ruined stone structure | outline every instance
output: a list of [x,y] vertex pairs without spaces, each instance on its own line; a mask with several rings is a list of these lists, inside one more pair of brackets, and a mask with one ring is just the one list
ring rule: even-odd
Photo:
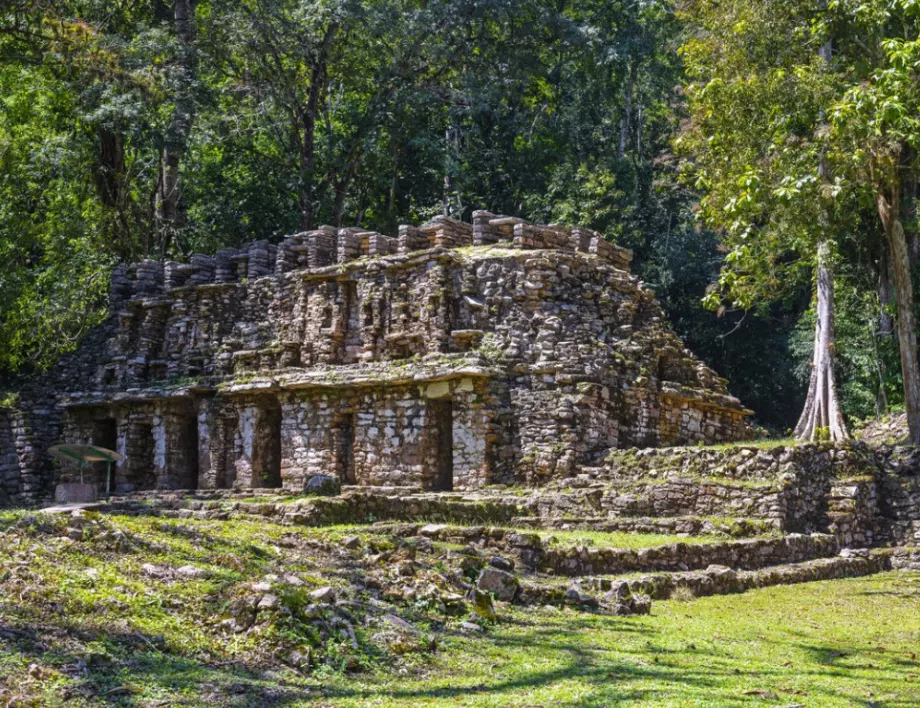
[[[687,350],[670,330],[652,292],[629,272],[630,253],[586,229],[536,225],[479,211],[470,224],[441,217],[422,227],[402,226],[395,237],[353,228],[322,227],[272,244],[262,241],[208,256],[195,254],[188,263],[148,261],[114,270],[111,288],[111,318],[46,377],[23,388],[18,405],[0,412],[0,500],[45,498],[60,475],[44,453],[54,442],[89,443],[116,449],[124,455],[110,481],[115,492],[150,489],[283,487],[298,492],[314,474],[334,474],[345,484],[374,485],[412,484],[430,490],[475,489],[494,483],[536,483],[573,474],[580,465],[599,464],[612,448],[735,441],[747,435],[746,410],[727,392],[726,383]],[[104,488],[103,469],[93,469],[94,481]]]

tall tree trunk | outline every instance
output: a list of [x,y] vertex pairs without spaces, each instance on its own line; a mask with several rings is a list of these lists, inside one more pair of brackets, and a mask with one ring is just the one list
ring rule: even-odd
[[459,165],[461,156],[460,130],[456,123],[455,115],[451,114],[449,120],[449,124],[445,131],[445,156],[444,179],[443,215],[447,217],[461,218],[464,208],[461,189],[462,185],[453,179],[453,173],[455,166]]
[[179,60],[178,85],[172,117],[165,138],[165,142],[161,157],[155,211],[155,216],[160,237],[160,251],[162,256],[166,255],[178,225],[180,214],[179,205],[181,193],[180,164],[186,150],[194,121],[196,104],[194,94],[196,67],[194,15],[196,0],[174,0],[174,27],[179,43]]
[[352,181],[351,178],[346,176],[335,184],[334,191],[333,217],[334,223],[337,227],[341,227],[344,216],[345,201]]
[[99,145],[98,159],[94,166],[94,179],[98,196],[111,215],[114,230],[111,235],[116,239],[111,248],[123,261],[135,256],[131,235],[131,230],[127,212],[127,194],[124,136],[120,129],[98,125],[97,130]]
[[905,231],[905,239],[907,244],[911,270],[916,266],[920,257],[920,235],[917,228],[917,174],[911,167],[917,158],[916,152],[908,146],[902,149],[900,164],[903,168],[900,177],[901,181],[900,202],[900,219]]
[[121,207],[125,165],[124,140],[121,133],[100,125],[97,130],[99,141],[99,157],[95,167],[95,181],[98,194],[103,205],[110,208]]
[[907,443],[920,445],[920,371],[918,363],[916,322],[909,251],[904,229],[900,217],[899,199],[900,187],[897,176],[891,179],[896,183],[890,191],[890,199],[886,197],[885,191],[877,186],[876,191],[877,208],[886,233],[894,278],[898,311],[897,324],[905,403],[909,433]]
[[451,142],[450,138],[451,132],[451,128],[449,125],[445,130],[445,158],[443,184],[442,215],[448,218],[451,214],[451,200],[450,196],[452,190],[450,148]]
[[392,162],[390,184],[388,192],[387,207],[387,222],[391,229],[395,230],[397,226],[397,202],[398,194],[401,151],[395,140],[391,144],[391,148],[390,152]]
[[[834,361],[835,344],[834,288],[833,273],[830,261],[831,250],[827,235],[831,229],[829,211],[822,210],[820,217],[822,236],[817,248],[817,313],[812,366],[809,388],[804,408],[795,429],[797,439],[814,441],[823,437],[832,441],[844,441],[850,437],[844,422],[837,389]],[[823,186],[831,181],[830,168],[823,148],[818,165],[818,179]],[[831,40],[826,40],[819,49],[819,55],[826,66],[831,62],[833,45]],[[819,121],[824,122],[823,113]]]
[[300,226],[303,231],[310,231],[313,227],[313,218],[315,191],[315,114],[308,108],[304,116],[303,132],[301,138],[300,167],[300,198],[301,220]]
[[878,272],[877,276],[878,317],[877,321],[871,323],[871,332],[878,384],[876,399],[876,413],[878,419],[889,411],[889,404],[885,387],[885,365],[880,353],[879,340],[894,335],[894,321],[888,311],[888,307],[893,300],[893,290],[889,263],[887,239],[883,239],[880,244],[881,250],[877,265]]
[[301,136],[300,147],[300,194],[301,230],[311,230],[314,225],[314,212],[317,193],[315,170],[316,164],[315,133],[317,121],[324,95],[329,53],[338,29],[338,23],[331,23],[326,29],[321,43],[312,61],[309,90],[306,104],[300,112],[303,132]]
[[797,439],[812,441],[823,438],[838,442],[850,438],[840,408],[834,368],[834,348],[835,342],[833,274],[830,264],[830,245],[825,239],[818,245],[817,266],[817,319],[814,344],[813,362],[808,393],[803,411],[795,429]]
[[638,65],[638,61],[634,60],[630,65],[629,74],[627,81],[624,104],[624,114],[621,120],[618,153],[618,158],[622,160],[625,155],[628,139],[631,127],[631,120],[633,96],[637,75]]

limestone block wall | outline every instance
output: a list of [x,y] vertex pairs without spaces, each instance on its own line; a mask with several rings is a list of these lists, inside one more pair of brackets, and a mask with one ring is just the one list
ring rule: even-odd
[[300,487],[311,474],[331,472],[358,484],[418,483],[428,488],[474,489],[489,483],[537,483],[574,474],[579,465],[598,465],[610,449],[627,446],[735,440],[747,433],[746,411],[714,372],[693,356],[667,326],[653,293],[628,271],[631,255],[588,229],[535,223],[477,211],[471,225],[443,217],[387,235],[362,229],[325,227],[291,236],[276,245],[261,241],[207,255],[195,253],[187,263],[146,261],[114,269],[111,284],[111,318],[34,386],[44,394],[27,399],[23,424],[6,415],[8,433],[0,432],[0,460],[18,459],[18,482],[4,481],[4,494],[37,499],[51,494],[56,472],[44,452],[50,444],[93,434],[64,419],[82,409],[114,406],[118,442],[131,458],[118,470],[121,488]]
[[489,482],[492,448],[486,432],[490,421],[481,401],[482,387],[466,377],[423,385],[349,391],[326,391],[286,394],[281,409],[281,480],[285,489],[300,490],[307,478],[317,474],[335,474],[345,483],[380,486],[395,485],[418,485],[426,489],[476,489]]
[[0,408],[0,505],[24,503],[40,497],[59,480],[59,470],[46,453],[48,448],[60,439],[62,430],[62,415],[56,404],[54,391],[43,385],[27,385],[20,389],[14,403],[8,407]]
[[[612,480],[641,482],[673,480],[686,485],[687,493],[676,503],[666,494],[651,513],[673,515],[693,508],[693,513],[713,513],[704,511],[713,505],[777,519],[785,529],[793,531],[832,531],[844,545],[853,547],[868,546],[881,542],[912,543],[918,541],[920,529],[920,454],[909,448],[874,448],[858,443],[839,446],[827,443],[761,448],[740,446],[726,449],[702,448],[671,448],[613,451],[608,457],[602,473]],[[706,492],[713,486],[708,480],[722,480],[715,495]],[[729,491],[738,483],[737,492]]]
[[914,544],[920,543],[920,452],[917,448],[893,446],[880,448],[877,452],[881,469],[878,480],[877,491],[879,511],[884,520],[882,535],[895,543]]

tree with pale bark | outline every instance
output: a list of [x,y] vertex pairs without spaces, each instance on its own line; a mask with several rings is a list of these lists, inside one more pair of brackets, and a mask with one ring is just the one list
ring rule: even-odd
[[[920,444],[920,384],[911,252],[917,252],[916,210],[920,141],[920,4],[915,0],[816,0],[812,2],[701,0],[688,4],[688,15],[701,30],[684,47],[693,80],[690,87],[692,117],[684,138],[690,147],[700,184],[707,193],[703,211],[709,222],[721,228],[729,255],[721,280],[722,290],[710,296],[714,305],[722,294],[734,298],[736,305],[747,306],[779,284],[775,265],[807,257],[817,271],[817,322],[811,384],[796,434],[806,439],[847,437],[834,374],[833,276],[829,264],[830,246],[848,238],[866,238],[866,234],[848,232],[847,223],[874,206],[878,228],[884,235],[881,263],[890,263],[897,303],[897,332],[910,443]],[[887,279],[886,265],[881,265],[883,281]]]
[[707,304],[714,309],[761,307],[786,294],[811,273],[815,274],[816,323],[809,391],[794,434],[801,439],[846,440],[849,436],[842,412],[834,365],[835,340],[832,253],[852,204],[842,197],[829,163],[825,106],[835,87],[829,37],[816,38],[809,25],[813,13],[821,11],[821,2],[715,2],[707,1],[687,3],[684,14],[698,29],[682,48],[691,80],[688,87],[691,114],[678,141],[696,185],[703,190],[702,215],[719,233],[728,254],[718,287],[708,293]]

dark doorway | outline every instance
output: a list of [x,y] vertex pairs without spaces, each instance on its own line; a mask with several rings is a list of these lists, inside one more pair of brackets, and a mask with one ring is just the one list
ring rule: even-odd
[[253,486],[260,486],[266,488],[278,488],[282,486],[281,473],[281,407],[267,407],[261,413],[262,423],[260,427],[261,439],[261,452],[258,468],[260,479],[253,479]]
[[[117,424],[115,418],[105,418],[93,421],[92,445],[114,451],[117,446]],[[110,486],[114,484],[115,464],[102,463],[93,463],[96,485],[103,491],[107,489],[107,482]]]
[[182,452],[184,457],[186,473],[185,479],[180,482],[181,489],[197,489],[199,485],[199,434],[197,416],[189,415],[183,427]]
[[236,446],[235,442],[238,420],[235,416],[224,416],[219,419],[220,452],[219,457],[220,465],[216,475],[216,488],[232,488],[236,479]]
[[94,421],[93,430],[93,445],[103,447],[111,450],[115,450],[117,443],[117,424],[115,418],[106,418]]
[[354,457],[354,440],[355,436],[354,425],[354,415],[349,413],[340,415],[337,423],[333,429],[333,448],[335,456],[335,467],[338,478],[344,484],[356,484]]
[[435,428],[436,462],[434,491],[453,491],[453,418],[452,401],[448,399],[429,400],[429,408]]

